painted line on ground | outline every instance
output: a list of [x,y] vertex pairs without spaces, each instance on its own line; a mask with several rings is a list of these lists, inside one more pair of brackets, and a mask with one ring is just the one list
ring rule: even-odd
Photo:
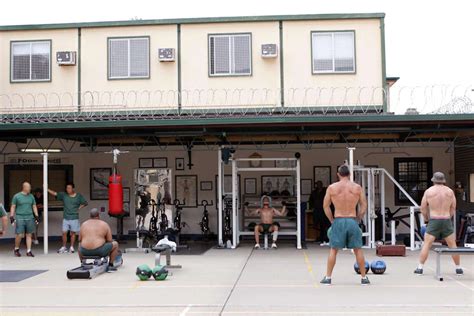
[[306,263],[307,269],[311,277],[313,285],[313,287],[317,288],[319,287],[319,283],[318,283],[314,274],[314,272],[311,264],[309,260],[309,258],[306,252],[306,251],[303,250],[303,254],[305,263]]
[[192,306],[190,303],[179,315],[180,316],[185,316],[190,310]]
[[[456,283],[467,289],[471,291],[474,291],[474,289],[458,280],[457,280],[449,275],[442,275],[444,279],[446,277],[452,280]],[[434,272],[435,272],[435,269],[429,266],[427,267]],[[436,280],[439,282],[442,282],[438,280]],[[472,283],[472,280],[471,281]]]

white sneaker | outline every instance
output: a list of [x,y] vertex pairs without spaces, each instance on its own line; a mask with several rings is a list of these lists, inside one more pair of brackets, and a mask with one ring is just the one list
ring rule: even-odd
[[323,242],[319,245],[322,246],[327,246],[330,244],[327,242]]
[[276,243],[272,243],[271,247],[272,249],[276,249],[277,247]]
[[69,251],[70,253],[74,253],[75,251],[74,247],[71,246],[69,249]]
[[56,252],[62,254],[63,253],[67,253],[68,252],[67,248],[63,246],[64,247],[62,247]]
[[33,240],[32,243],[35,245],[39,245],[39,241],[36,239],[37,240]]
[[254,249],[260,249],[260,244],[256,243],[258,244],[255,244]]

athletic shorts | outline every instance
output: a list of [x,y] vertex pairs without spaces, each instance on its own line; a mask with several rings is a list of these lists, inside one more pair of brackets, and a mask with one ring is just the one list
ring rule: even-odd
[[333,223],[331,227],[331,232],[329,238],[331,248],[341,249],[345,248],[352,249],[362,248],[362,232],[357,222],[354,218],[335,218]]
[[63,219],[62,230],[63,232],[67,232],[69,231],[78,233],[80,230],[80,224],[78,219],[72,220]]
[[34,219],[16,219],[15,228],[15,233],[18,234],[30,234],[34,233],[36,228],[35,221]]
[[261,225],[263,232],[264,233],[268,233],[270,232],[270,228],[274,225],[272,224],[259,224],[260,227]]
[[84,256],[96,256],[105,257],[109,256],[110,253],[112,249],[112,242],[108,242],[103,245],[97,248],[93,249],[86,249],[81,246],[80,246],[79,250],[81,255]]
[[438,240],[443,239],[449,236],[454,233],[453,225],[451,220],[449,219],[430,219],[427,225],[426,229],[426,233],[427,233],[433,236]]

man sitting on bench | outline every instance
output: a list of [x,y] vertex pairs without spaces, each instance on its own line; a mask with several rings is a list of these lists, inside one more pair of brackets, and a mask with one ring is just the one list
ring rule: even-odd
[[113,263],[114,262],[119,250],[117,242],[112,240],[112,234],[110,226],[104,221],[100,220],[99,211],[94,207],[90,212],[90,219],[84,222],[80,227],[79,238],[80,245],[78,251],[80,260],[82,261],[84,257],[109,257],[109,270],[114,270]]
[[[444,239],[449,248],[457,248],[451,217],[455,216],[456,208],[456,199],[454,193],[449,187],[445,186],[446,181],[444,173],[436,172],[431,180],[433,182],[433,186],[426,190],[422,199],[421,208],[421,212],[424,218],[425,223],[428,222],[424,236],[424,243],[420,255],[419,264],[414,273],[418,275],[423,275],[423,265],[427,259],[431,247],[434,241],[440,239]],[[460,265],[460,255],[453,255],[452,257],[456,267],[456,275],[463,275],[463,270]]]
[[276,241],[277,241],[278,231],[279,227],[277,223],[273,221],[274,215],[281,216],[286,216],[287,212],[286,207],[286,203],[282,202],[283,207],[281,211],[276,210],[276,209],[271,207],[271,197],[264,195],[261,199],[262,204],[260,208],[256,210],[256,215],[260,215],[261,223],[256,225],[254,230],[255,234],[255,242],[256,240],[255,248],[258,249],[260,248],[259,238],[260,240],[260,233],[268,234],[269,233],[273,233],[273,240],[271,248],[277,248]]

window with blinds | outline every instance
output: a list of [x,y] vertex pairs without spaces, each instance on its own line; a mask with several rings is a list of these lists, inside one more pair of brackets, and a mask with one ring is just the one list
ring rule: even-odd
[[312,32],[312,70],[314,74],[321,73],[351,73],[355,72],[355,35],[354,31],[346,31],[342,32]]
[[251,75],[251,34],[230,34],[225,35],[209,35],[209,72],[210,76],[227,76],[231,75],[236,76],[240,76]]
[[149,37],[138,37],[136,38],[114,38],[108,40],[108,79],[114,79],[141,78],[149,78]]
[[46,41],[16,42],[11,42],[11,81],[15,82],[51,81],[51,76],[50,72],[51,66],[51,41]]

